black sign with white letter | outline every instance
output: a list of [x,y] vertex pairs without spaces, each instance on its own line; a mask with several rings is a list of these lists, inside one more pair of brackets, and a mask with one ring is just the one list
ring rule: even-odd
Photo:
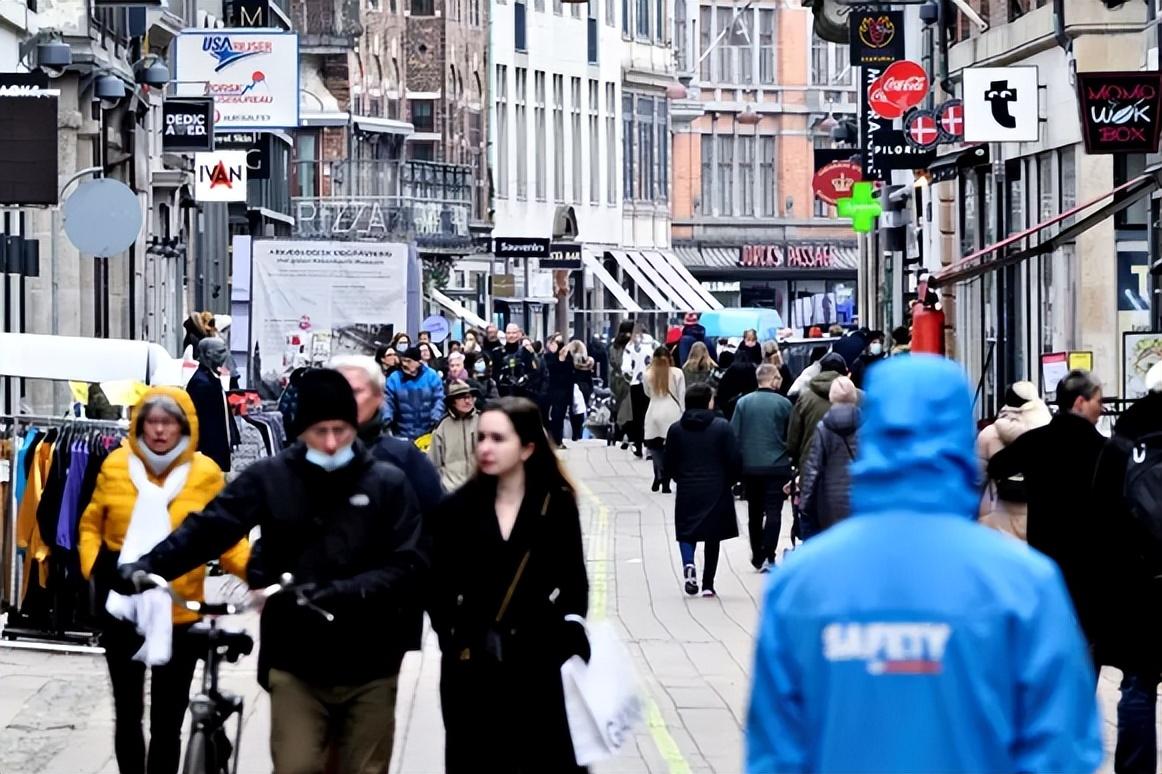
[[270,0],[228,0],[226,6],[227,26],[232,27],[240,27],[263,28],[280,26],[271,23]]
[[248,179],[255,180],[265,180],[270,178],[271,159],[273,144],[273,138],[269,133],[259,132],[218,132],[216,136],[216,150],[241,150],[247,152]]
[[169,153],[211,151],[215,149],[213,127],[214,103],[212,98],[196,98],[168,97],[163,104],[163,151]]
[[582,268],[581,245],[568,243],[552,243],[550,249],[550,256],[546,258],[540,258],[539,267],[546,270],[550,269],[557,270],[578,270]]
[[494,255],[498,258],[531,258],[546,259],[550,257],[550,239],[544,238],[514,237],[497,237],[494,241]]
[[58,203],[58,113],[59,89],[49,88],[49,79],[42,73],[0,73],[0,205],[53,205]]

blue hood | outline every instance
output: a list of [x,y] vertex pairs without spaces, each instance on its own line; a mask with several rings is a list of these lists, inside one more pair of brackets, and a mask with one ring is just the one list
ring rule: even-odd
[[853,516],[884,513],[921,512],[962,515],[972,519],[979,502],[978,475],[971,393],[962,369],[953,362],[938,356],[914,355],[908,358],[892,358],[868,371],[859,446],[852,470],[852,492]]

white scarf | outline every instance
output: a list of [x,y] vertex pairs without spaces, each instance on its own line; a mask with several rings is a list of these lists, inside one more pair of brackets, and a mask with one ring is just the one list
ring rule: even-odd
[[[187,480],[190,469],[189,463],[174,467],[161,486],[154,485],[149,479],[143,462],[136,454],[130,454],[128,466],[130,479],[138,492],[130,522],[119,557],[119,565],[137,561],[167,537],[172,531],[168,506],[183,488]],[[172,603],[168,594],[160,589],[150,589],[142,594],[129,597],[113,592],[109,594],[105,609],[113,616],[135,624],[137,632],[145,637],[145,642],[133,658],[150,666],[167,664],[172,654]]]

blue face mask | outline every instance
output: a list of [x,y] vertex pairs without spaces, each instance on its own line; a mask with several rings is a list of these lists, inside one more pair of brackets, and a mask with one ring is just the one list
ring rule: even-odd
[[329,455],[324,452],[308,447],[305,457],[307,461],[328,472],[332,472],[349,464],[355,457],[352,445],[348,445]]
[[478,375],[484,375],[486,368],[486,364],[478,360],[474,365],[474,372]]

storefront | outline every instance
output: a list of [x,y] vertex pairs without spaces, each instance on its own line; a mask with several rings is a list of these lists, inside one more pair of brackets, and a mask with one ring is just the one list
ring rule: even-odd
[[725,307],[758,307],[776,309],[789,327],[800,329],[834,324],[851,325],[857,321],[856,294],[858,247],[852,242],[824,241],[719,245],[705,243],[675,245],[675,253],[686,269],[702,282]]

